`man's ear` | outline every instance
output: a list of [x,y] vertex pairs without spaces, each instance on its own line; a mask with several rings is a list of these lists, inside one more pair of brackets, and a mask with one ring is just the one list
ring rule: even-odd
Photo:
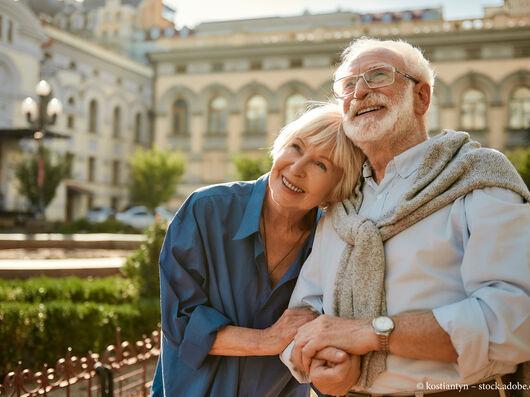
[[420,82],[414,86],[414,108],[416,114],[422,116],[426,114],[429,108],[431,97],[431,88],[429,84],[425,82]]

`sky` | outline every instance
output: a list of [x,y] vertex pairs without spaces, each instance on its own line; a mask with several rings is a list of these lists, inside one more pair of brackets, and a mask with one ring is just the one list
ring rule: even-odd
[[276,16],[300,15],[306,10],[313,14],[318,13],[334,12],[338,10],[356,11],[362,13],[424,8],[438,8],[442,5],[445,19],[461,19],[483,17],[483,6],[497,6],[503,4],[503,0],[376,0],[369,1],[363,0],[222,0],[172,0],[177,8],[177,27],[185,26],[192,27],[201,22]]

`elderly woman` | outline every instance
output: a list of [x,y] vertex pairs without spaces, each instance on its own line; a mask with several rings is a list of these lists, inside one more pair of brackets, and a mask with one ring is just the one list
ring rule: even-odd
[[194,192],[181,207],[169,227],[160,257],[162,324],[163,332],[161,354],[152,389],[152,395],[188,397],[283,396],[309,396],[309,386],[298,384],[277,356],[295,336],[298,327],[315,317],[309,310],[286,309],[302,265],[310,252],[317,223],[321,214],[319,207],[347,198],[360,172],[362,154],[343,133],[341,125],[342,115],[336,104],[326,104],[313,109],[282,129],[272,148],[273,162],[271,172],[252,182],[237,182],[211,186]]

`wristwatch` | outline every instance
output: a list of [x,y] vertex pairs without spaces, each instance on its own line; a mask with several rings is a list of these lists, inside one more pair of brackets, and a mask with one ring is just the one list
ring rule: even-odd
[[393,320],[389,317],[385,316],[380,316],[372,319],[372,324],[373,328],[378,340],[378,345],[379,351],[384,351],[389,352],[389,337],[391,333],[394,329],[394,324]]

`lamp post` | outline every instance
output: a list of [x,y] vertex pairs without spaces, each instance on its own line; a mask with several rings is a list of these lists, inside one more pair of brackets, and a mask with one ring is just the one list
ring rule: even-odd
[[39,100],[38,104],[33,98],[27,97],[22,104],[22,111],[34,131],[33,137],[36,143],[38,159],[38,173],[37,177],[38,199],[36,218],[40,220],[44,220],[44,199],[43,195],[44,173],[44,160],[42,155],[41,142],[47,133],[47,128],[55,123],[58,115],[62,112],[62,103],[56,98],[52,98],[51,93],[51,87],[47,81],[41,80],[37,85],[35,91]]

